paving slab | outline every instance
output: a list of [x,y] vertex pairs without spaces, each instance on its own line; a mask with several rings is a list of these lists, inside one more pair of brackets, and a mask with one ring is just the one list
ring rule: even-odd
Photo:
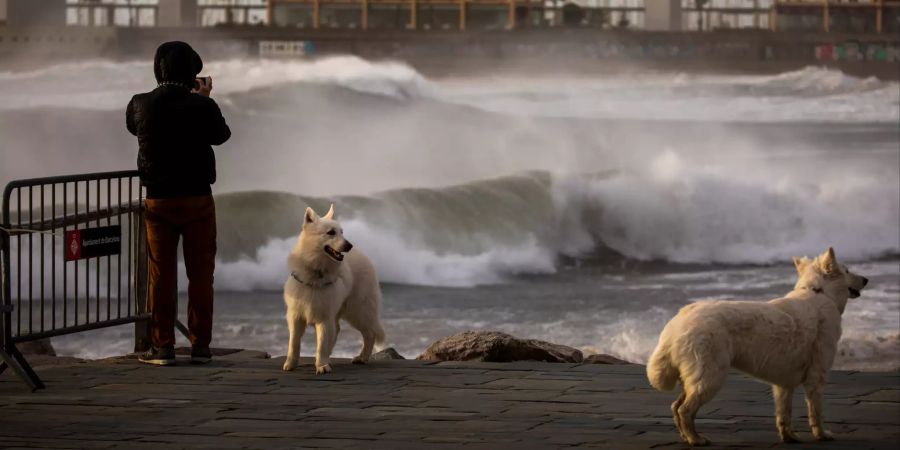
[[[679,441],[668,410],[677,393],[660,393],[648,387],[644,366],[539,363],[432,362],[409,360],[384,360],[360,367],[340,358],[333,363],[334,373],[315,376],[311,358],[304,358],[295,372],[282,372],[283,358],[267,358],[263,352],[242,351],[219,357],[206,366],[191,366],[182,358],[176,367],[147,367],[128,357],[97,361],[52,361],[37,368],[48,389],[32,393],[8,371],[0,377],[0,448],[118,448],[151,449],[209,448],[425,449],[508,449],[605,448],[618,450],[689,448]],[[811,441],[801,389],[794,397],[794,423],[805,443],[787,446],[777,442],[770,388],[735,372],[719,396],[702,409],[696,426],[721,449],[896,449],[900,444],[900,373],[833,372],[825,394],[825,419],[838,440],[824,444]]]

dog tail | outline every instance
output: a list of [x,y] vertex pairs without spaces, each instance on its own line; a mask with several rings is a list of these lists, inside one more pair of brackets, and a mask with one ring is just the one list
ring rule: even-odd
[[674,389],[680,376],[678,369],[672,365],[671,359],[668,346],[661,343],[655,350],[649,361],[646,369],[649,382],[656,389],[662,391],[670,391]]

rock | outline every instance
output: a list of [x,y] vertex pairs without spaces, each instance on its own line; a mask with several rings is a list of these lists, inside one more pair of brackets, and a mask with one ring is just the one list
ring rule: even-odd
[[401,355],[392,347],[389,347],[382,350],[371,355],[370,360],[403,360],[406,358]]
[[432,361],[470,361],[505,362],[527,360],[550,362],[556,362],[577,363],[582,361],[584,355],[578,350],[570,347],[532,339],[520,339],[505,333],[493,331],[476,332],[472,331],[467,331],[440,340],[433,343],[416,359]]
[[57,356],[49,338],[32,341],[29,341],[17,344],[15,345],[21,353],[25,355],[38,355]]
[[608,364],[612,365],[633,364],[633,363],[605,354],[593,354],[585,358],[582,362],[585,364]]

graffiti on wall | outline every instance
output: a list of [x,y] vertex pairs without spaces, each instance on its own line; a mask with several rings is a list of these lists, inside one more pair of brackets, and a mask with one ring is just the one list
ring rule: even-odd
[[312,41],[271,41],[265,40],[259,42],[259,56],[276,58],[281,57],[306,57],[315,54],[315,46]]
[[[447,56],[468,57],[553,57],[566,56],[602,60],[666,60],[712,59],[752,61],[809,61],[813,59],[820,62],[843,61],[885,62],[894,63],[900,61],[900,47],[897,42],[871,42],[849,41],[838,44],[790,43],[780,43],[745,41],[719,41],[669,42],[608,39],[591,41],[543,42],[475,41],[460,45],[450,42],[430,42],[417,44],[395,41],[353,41],[353,51],[372,57],[414,58],[438,54]],[[259,41],[259,55],[266,57],[294,57],[303,58],[319,53],[311,41]]]
[[[465,57],[504,56],[521,57],[546,57],[569,56],[593,59],[694,59],[701,58],[754,59],[759,58],[760,49],[755,43],[747,42],[680,43],[643,41],[598,40],[598,41],[526,43],[508,42],[472,42],[465,45],[451,45],[443,46],[433,43],[426,45],[407,45],[397,46],[393,51],[393,57],[416,57],[437,53]],[[358,44],[356,49],[368,49],[370,45]]]
[[887,62],[896,62],[900,61],[900,45],[897,43],[864,43],[856,41],[849,41],[842,43],[834,44],[830,43],[817,45],[815,48],[815,56],[818,61],[864,61]]

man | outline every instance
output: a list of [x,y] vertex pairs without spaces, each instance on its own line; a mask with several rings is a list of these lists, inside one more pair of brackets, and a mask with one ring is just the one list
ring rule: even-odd
[[216,181],[215,158],[211,145],[220,145],[229,139],[231,133],[216,103],[209,96],[212,89],[212,78],[196,78],[202,69],[202,59],[187,43],[174,41],[162,44],[157,50],[154,61],[154,71],[158,86],[150,92],[134,95],[126,110],[126,128],[138,138],[139,148],[137,163],[146,192],[145,214],[149,260],[149,304],[151,312],[152,344],[150,350],[138,357],[141,362],[159,365],[174,365],[175,324],[177,313],[176,282],[178,241],[183,238],[183,254],[189,283],[188,325],[192,347],[191,359],[192,363],[208,363],[211,358],[210,346],[213,314],[213,278],[216,249],[216,230],[215,207],[210,185]]

